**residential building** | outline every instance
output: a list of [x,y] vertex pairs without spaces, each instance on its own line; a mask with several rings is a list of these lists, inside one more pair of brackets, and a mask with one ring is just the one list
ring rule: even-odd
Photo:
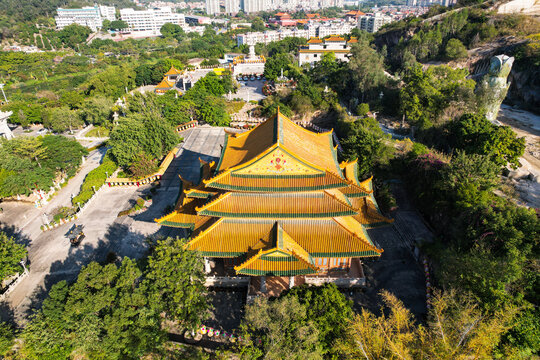
[[310,20],[305,29],[292,28],[276,30],[270,30],[263,32],[253,32],[237,35],[237,42],[238,46],[245,44],[248,45],[254,45],[258,43],[262,43],[267,44],[273,41],[277,41],[282,40],[287,37],[299,37],[309,39],[313,37],[317,37],[322,38],[333,35],[343,35],[348,34],[352,31],[353,26],[347,22],[343,21],[330,21],[320,22]]
[[[196,251],[204,257],[207,286],[215,284],[218,277],[222,284],[242,283],[249,284],[248,295],[278,295],[281,290],[289,289],[297,284],[317,284],[331,282],[344,287],[365,285],[361,258],[379,258],[383,251],[370,237],[366,229],[388,224],[393,221],[380,214],[373,192],[372,177],[360,182],[357,176],[357,161],[338,163],[332,130],[318,134],[300,127],[277,110],[277,114],[253,129],[243,133],[227,132],[220,161],[207,163],[200,159],[201,173],[198,185],[183,180],[177,203],[173,212],[155,220],[159,225],[187,229],[190,238],[184,249]],[[280,290],[272,291],[275,283],[281,283]]]
[[353,26],[347,22],[327,22],[323,23],[313,25],[316,29],[315,34],[316,32],[316,37],[322,38],[333,35],[343,35],[348,34],[353,30]]
[[320,61],[323,55],[330,52],[334,53],[337,59],[348,62],[349,58],[351,44],[357,42],[357,39],[353,37],[350,41],[346,41],[343,37],[336,36],[332,36],[324,40],[317,38],[311,38],[308,42],[307,46],[301,46],[299,52],[299,65],[310,64]]
[[99,7],[101,16],[104,20],[106,19],[110,21],[115,21],[116,19],[116,8],[113,6],[108,6],[100,5]]
[[80,25],[89,27],[94,32],[101,28],[104,19],[115,20],[115,7],[99,6],[70,9],[57,8],[57,15],[55,18],[56,24],[56,28],[60,30],[67,26],[75,23]]
[[241,0],[240,3],[240,8],[246,13],[252,13],[269,10],[271,8],[271,4],[270,0]]
[[240,0],[224,0],[225,9],[225,13],[230,14],[237,14],[240,10]]
[[135,10],[131,8],[121,9],[120,12],[121,20],[125,21],[128,25],[128,28],[132,31],[147,31],[159,36],[161,27],[166,23],[176,24],[184,28],[186,27],[186,22],[183,14],[173,13],[170,7],[162,7],[164,8],[159,8],[143,10]]
[[367,14],[358,18],[358,23],[357,27],[362,30],[372,33],[376,32],[384,25],[392,22],[393,18],[390,16],[384,15],[380,13],[373,14]]
[[258,43],[262,43],[267,44],[271,42],[285,39],[287,37],[294,37],[309,38],[309,31],[305,29],[297,29],[291,28],[293,29],[271,30],[263,32],[253,32],[242,34],[237,34],[237,45],[255,45]]
[[219,14],[220,12],[220,7],[219,0],[206,0],[206,13],[209,15]]

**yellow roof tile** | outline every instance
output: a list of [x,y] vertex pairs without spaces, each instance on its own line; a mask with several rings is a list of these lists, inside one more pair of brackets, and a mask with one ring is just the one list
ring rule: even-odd
[[155,89],[169,89],[174,88],[175,84],[167,80],[167,78],[164,78],[156,87]]
[[[378,256],[382,251],[373,245],[359,223],[351,217],[338,217],[329,219],[284,219],[277,222],[287,236],[308,254],[314,257]],[[269,249],[273,243],[273,230],[277,221],[271,219],[233,219],[221,218],[206,230],[196,231],[192,241],[188,245],[188,249],[201,251],[204,256],[225,257],[234,257],[262,249]],[[293,246],[289,249],[294,249],[298,254],[302,252]]]
[[165,74],[165,76],[170,75],[178,75],[182,74],[182,71],[178,70],[173,66],[171,66],[171,67]]
[[320,192],[271,193],[237,193],[229,192],[221,195],[203,206],[196,208],[196,211],[201,215],[209,216],[243,218],[241,217],[262,218],[288,218],[292,217],[303,218],[326,218],[338,216],[356,215],[356,211],[349,205],[334,194],[325,191]]

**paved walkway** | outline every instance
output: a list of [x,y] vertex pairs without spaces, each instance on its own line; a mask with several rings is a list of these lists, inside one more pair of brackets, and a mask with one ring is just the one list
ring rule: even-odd
[[[13,317],[19,324],[25,321],[33,308],[39,307],[51,286],[61,280],[74,280],[82,267],[92,261],[102,261],[116,257],[140,258],[148,251],[145,239],[149,236],[163,238],[169,236],[184,236],[182,229],[161,227],[154,222],[154,218],[162,216],[166,206],[174,203],[179,191],[178,172],[190,180],[198,180],[199,169],[197,157],[201,156],[204,160],[214,160],[219,156],[224,139],[224,132],[222,128],[201,127],[193,129],[184,135],[185,141],[182,149],[163,177],[162,185],[153,199],[153,204],[147,211],[135,216],[116,217],[119,212],[133,206],[138,197],[148,194],[150,187],[105,187],[89,205],[76,224],[83,224],[86,237],[79,247],[71,247],[65,235],[73,223],[63,225],[53,230],[43,233],[38,229],[41,224],[39,212],[32,212],[33,216],[21,221],[0,219],[10,225],[16,230],[21,229],[20,238],[28,244],[30,274],[9,294],[7,304],[0,304],[0,315],[6,318]],[[62,189],[55,201],[46,207],[47,211],[70,201],[71,192],[78,181],[69,184]]]
[[367,230],[370,236],[384,251],[379,259],[369,260],[363,260],[367,286],[363,291],[352,293],[352,297],[356,311],[361,311],[362,306],[375,313],[380,311],[381,300],[379,293],[384,289],[394,294],[414,314],[421,319],[426,313],[425,279],[423,270],[413,256],[411,246],[416,239],[431,240],[433,236],[430,231],[424,224],[421,217],[411,204],[402,185],[397,184],[391,187],[398,204],[398,209],[392,216],[395,220],[394,225]]

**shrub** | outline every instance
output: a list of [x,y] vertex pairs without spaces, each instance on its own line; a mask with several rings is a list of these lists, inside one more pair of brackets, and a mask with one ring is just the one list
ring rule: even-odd
[[72,199],[72,204],[75,205],[79,204],[81,206],[87,202],[94,194],[94,187],[96,191],[106,182],[107,174],[111,175],[115,171],[117,167],[116,163],[110,158],[108,152],[104,157],[102,163],[95,169],[88,173],[81,187],[80,193]]

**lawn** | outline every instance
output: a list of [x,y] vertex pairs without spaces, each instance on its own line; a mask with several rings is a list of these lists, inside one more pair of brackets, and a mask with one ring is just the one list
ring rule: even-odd
[[109,129],[99,126],[101,127],[96,127],[92,129],[86,133],[85,137],[108,137],[109,135]]

